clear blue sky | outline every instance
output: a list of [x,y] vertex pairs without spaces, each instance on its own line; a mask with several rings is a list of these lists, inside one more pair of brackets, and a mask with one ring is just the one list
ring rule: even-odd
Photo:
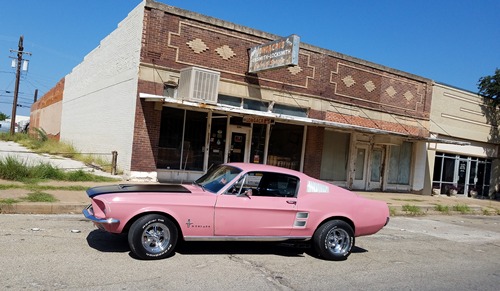
[[[473,92],[477,92],[477,82],[480,77],[493,74],[496,68],[500,68],[500,0],[326,0],[314,1],[292,0],[257,0],[249,1],[227,0],[159,0],[163,3],[281,36],[296,34],[300,36],[302,42],[428,78]],[[17,56],[9,50],[16,50],[20,35],[24,35],[24,50],[33,54],[26,57],[30,62],[28,71],[22,75],[19,99],[18,115],[29,115],[35,89],[39,89],[39,98],[82,61],[85,55],[98,46],[100,41],[115,29],[120,21],[135,7],[139,4],[141,0],[82,0],[78,1],[58,0],[24,0],[20,1],[0,1],[0,111],[10,116],[12,111],[15,71],[11,66],[11,57]]]

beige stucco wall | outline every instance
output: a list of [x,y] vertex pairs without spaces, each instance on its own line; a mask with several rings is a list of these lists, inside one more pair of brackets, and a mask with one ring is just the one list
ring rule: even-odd
[[474,93],[435,83],[433,87],[433,93],[431,109],[431,116],[430,131],[440,135],[456,137],[456,138],[489,143],[498,143],[499,141],[497,134],[492,135],[493,129],[487,116],[491,113],[491,109],[484,105],[482,97]]

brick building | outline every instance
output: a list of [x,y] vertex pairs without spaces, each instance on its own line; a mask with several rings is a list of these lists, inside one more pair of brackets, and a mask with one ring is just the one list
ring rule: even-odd
[[[131,179],[148,178],[163,181],[192,181],[214,164],[239,161],[271,164],[295,169],[329,182],[352,189],[420,192],[429,187],[427,145],[429,141],[441,143],[460,143],[430,136],[430,118],[433,84],[431,80],[303,43],[299,44],[297,64],[249,73],[250,50],[265,43],[289,39],[148,0],[144,0],[101,43],[50,92],[32,107],[32,124],[45,128],[50,125],[52,135],[72,144],[82,152],[118,152],[118,165]],[[49,122],[55,112],[60,112],[60,120]],[[45,102],[51,96],[59,97],[57,102]],[[59,133],[53,125],[60,124]]]

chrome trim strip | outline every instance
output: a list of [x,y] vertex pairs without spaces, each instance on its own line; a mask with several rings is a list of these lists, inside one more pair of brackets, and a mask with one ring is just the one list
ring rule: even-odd
[[115,224],[121,222],[117,219],[112,218],[104,219],[98,218],[94,216],[92,211],[92,207],[90,204],[87,208],[83,209],[83,211],[82,212],[85,217],[86,218],[94,222],[104,224]]
[[266,241],[270,242],[277,241],[298,240],[303,241],[307,241],[311,239],[311,237],[285,237],[281,236],[277,237],[269,236],[188,236],[184,237],[185,241]]

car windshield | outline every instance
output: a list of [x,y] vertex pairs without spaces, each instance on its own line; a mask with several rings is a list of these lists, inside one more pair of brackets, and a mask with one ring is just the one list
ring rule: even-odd
[[240,169],[231,166],[225,165],[219,165],[212,168],[204,175],[195,181],[194,183],[211,192],[216,193],[221,189],[227,184],[231,182],[241,171]]

